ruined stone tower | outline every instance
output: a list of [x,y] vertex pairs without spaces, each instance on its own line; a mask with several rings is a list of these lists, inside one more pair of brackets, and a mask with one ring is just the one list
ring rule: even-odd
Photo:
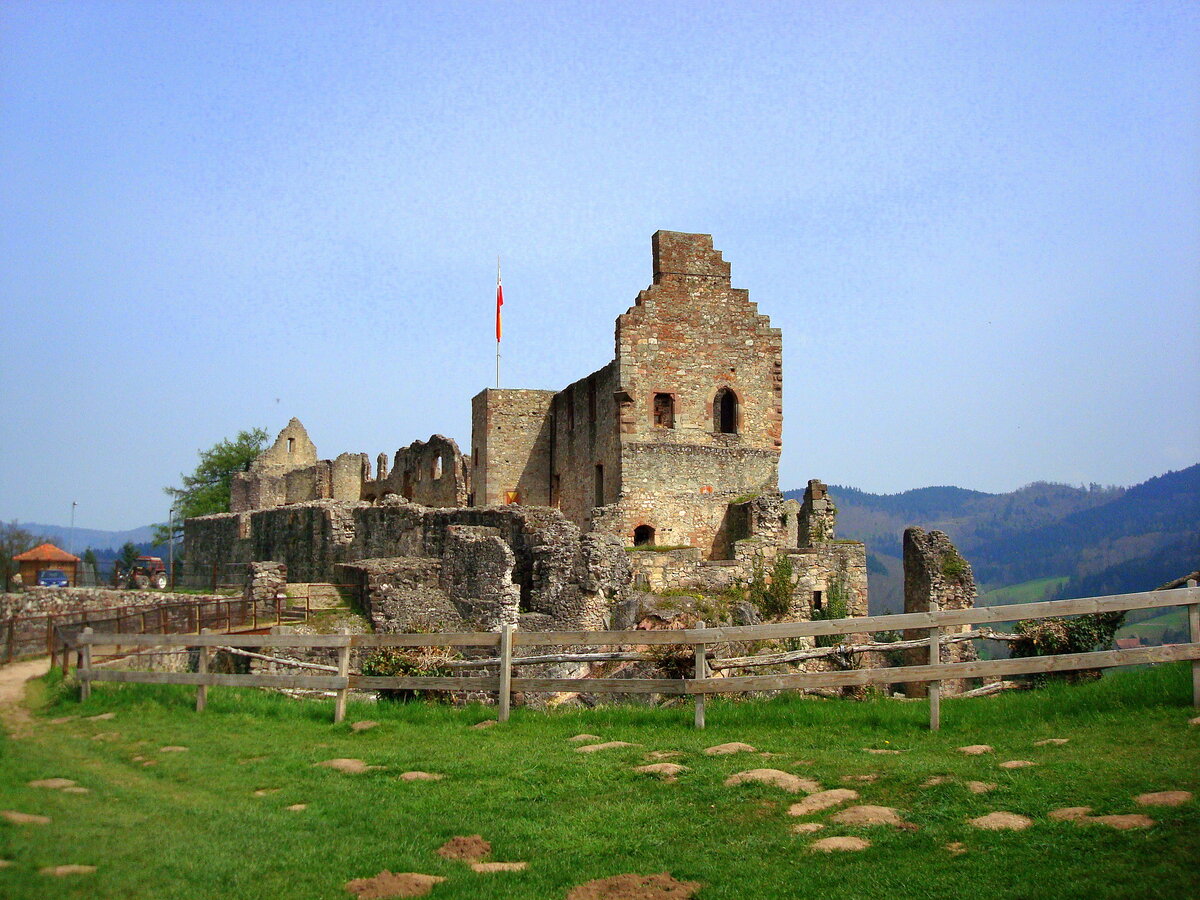
[[486,389],[473,399],[473,494],[476,505],[513,503],[554,506],[583,528],[616,534],[629,544],[685,545],[701,548],[705,556],[722,558],[730,554],[729,501],[776,490],[782,433],[782,336],[749,300],[747,291],[731,287],[730,267],[707,235],[658,231],[652,237],[653,282],[617,320],[614,362],[559,391]]

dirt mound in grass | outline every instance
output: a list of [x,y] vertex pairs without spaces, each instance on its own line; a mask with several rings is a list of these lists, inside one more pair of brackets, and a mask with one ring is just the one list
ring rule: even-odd
[[1049,818],[1054,821],[1074,821],[1089,818],[1092,811],[1092,807],[1084,806],[1078,807],[1068,807],[1053,810],[1047,814]]
[[27,824],[44,825],[48,824],[52,821],[50,817],[10,810],[2,810],[0,814],[4,819],[15,824]]
[[493,727],[498,724],[498,720],[492,719],[486,719],[468,727],[472,729],[477,730],[482,730]]
[[394,873],[384,870],[372,878],[353,879],[345,884],[345,889],[363,900],[386,900],[386,898],[403,898],[424,896],[428,894],[434,885],[447,880],[443,877],[418,873]]
[[623,741],[610,741],[604,743],[581,746],[576,748],[576,752],[587,753],[616,748],[636,746],[635,744]]
[[1038,765],[1034,762],[1026,760],[1010,760],[999,764],[1000,768],[1010,770],[1031,767]]
[[979,794],[986,793],[997,788],[997,784],[978,781],[967,781],[966,786],[972,793]]
[[353,722],[350,727],[353,733],[357,733],[377,727],[380,724],[376,721],[368,720]]
[[314,764],[315,766],[331,768],[341,772],[352,774],[359,774],[371,771],[383,769],[383,766],[373,766],[367,765],[362,759],[348,758],[336,758]]
[[528,863],[523,861],[516,861],[512,862],[476,862],[471,864],[472,871],[482,873],[489,873],[523,871],[528,867]]
[[601,736],[584,733],[580,733],[566,740],[579,743],[595,741],[600,741],[602,740]]
[[709,747],[704,750],[706,755],[725,755],[746,752],[757,752],[756,748],[750,745],[739,742],[731,742]]
[[107,712],[100,714],[84,718],[88,721],[106,721],[114,719],[116,716],[116,712]]
[[1060,746],[1069,742],[1069,739],[1057,738],[1049,738],[1033,742],[1035,746],[1046,746],[1050,745],[1055,746]]
[[873,783],[877,781],[880,775],[875,774],[859,774],[857,775],[847,775],[841,776],[840,780],[844,783]]
[[656,763],[636,767],[632,770],[636,773],[641,774],[655,775],[665,781],[674,782],[677,776],[683,772],[689,771],[688,767],[682,765],[671,763]]
[[44,867],[39,870],[40,874],[50,876],[60,877],[65,876],[83,874],[93,874],[96,870],[96,866],[88,865],[69,864],[64,865]]
[[994,748],[989,745],[978,744],[959,747],[958,751],[966,755],[982,755],[988,753],[994,752]]
[[792,832],[798,834],[805,834],[818,832],[826,827],[823,823],[812,822],[796,823],[791,828]]
[[491,844],[480,835],[472,835],[470,836],[455,836],[436,850],[438,854],[447,859],[471,862],[476,862],[491,854]]
[[445,776],[439,773],[431,773],[423,771],[408,771],[400,775],[401,780],[408,782],[421,781],[441,781]]
[[307,804],[303,803],[298,803],[286,807],[286,811],[299,812],[303,811],[307,809]]
[[189,750],[187,746],[172,745],[161,747],[160,752],[166,753],[171,752],[185,752]]
[[676,880],[667,871],[653,875],[626,874],[590,881],[575,887],[567,894],[566,900],[685,900],[692,897],[703,886],[698,882],[687,882]]
[[1022,815],[1001,811],[997,811],[968,821],[973,827],[985,830],[1023,830],[1033,824],[1031,819]]
[[71,794],[85,794],[90,792],[90,789],[84,787],[75,785],[76,786],[69,786],[62,789],[62,793]]
[[831,837],[818,840],[811,845],[811,850],[829,853],[840,851],[844,852],[865,850],[871,846],[869,841],[857,837],[847,836]]
[[863,748],[863,752],[875,755],[900,755],[903,751],[897,749],[879,748]]
[[1179,790],[1144,793],[1134,798],[1135,803],[1142,806],[1177,806],[1189,802],[1193,797],[1191,792]]
[[945,849],[953,855],[960,855],[967,852],[967,847],[961,842],[951,842],[945,845]]
[[855,826],[889,825],[899,827],[903,827],[909,824],[901,817],[896,809],[882,806],[863,805],[850,807],[834,815],[831,820],[839,824]]
[[44,788],[57,790],[75,786],[76,782],[70,779],[54,777],[54,778],[41,779],[28,782],[28,787]]
[[652,751],[646,754],[645,759],[653,761],[663,761],[677,758],[683,755],[682,751],[672,750],[666,751]]
[[821,787],[817,782],[810,779],[804,778],[776,769],[763,768],[744,771],[730,776],[724,783],[727,787],[753,782],[778,787],[786,791],[794,793],[804,792],[809,793],[820,791]]
[[1100,824],[1120,830],[1127,830],[1139,828],[1148,828],[1154,826],[1154,820],[1142,814],[1125,814],[1121,815],[1110,815],[1095,817],[1085,817],[1076,821],[1079,826],[1090,823]]
[[788,812],[791,816],[804,816],[853,800],[860,799],[857,791],[841,788],[843,789],[834,789],[813,793],[803,800],[790,806]]

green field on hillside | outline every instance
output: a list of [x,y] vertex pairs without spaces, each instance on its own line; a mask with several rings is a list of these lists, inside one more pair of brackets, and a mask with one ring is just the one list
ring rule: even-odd
[[1116,634],[1116,638],[1137,637],[1148,643],[1155,644],[1163,643],[1164,637],[1173,637],[1180,642],[1186,640],[1188,626],[1186,608],[1178,607],[1133,624],[1123,626]]
[[[346,725],[331,725],[331,705],[246,690],[212,688],[207,712],[195,714],[192,688],[100,684],[85,705],[52,674],[32,691],[36,723],[31,736],[0,742],[0,809],[50,817],[47,824],[0,824],[0,896],[8,898],[303,898],[348,898],[345,882],[387,870],[442,875],[430,898],[564,898],[575,884],[624,873],[660,873],[703,884],[697,900],[820,897],[888,899],[942,896],[1110,898],[1200,896],[1200,803],[1139,807],[1134,798],[1148,791],[1200,791],[1200,727],[1190,726],[1190,668],[1174,665],[1118,673],[1093,683],[943,703],[943,731],[927,731],[927,704],[879,699],[856,701],[786,696],[768,700],[709,702],[707,731],[692,730],[690,704],[668,708],[626,706],[544,712],[516,708],[510,723],[475,729],[495,708],[352,703]],[[859,794],[860,798],[797,818],[788,809],[807,795],[764,784],[724,785],[731,774],[765,767]],[[435,853],[448,838],[477,834],[492,842],[492,860],[528,862],[523,872],[484,874]],[[1153,823],[1133,830],[1053,820],[1051,810],[1090,806],[1096,815],[1142,813]],[[852,803],[894,807],[905,826],[839,824],[833,817]],[[1033,824],[1024,831],[981,831],[968,821],[999,810],[1028,817]],[[686,768],[673,784],[633,770],[664,751]],[[811,845],[828,836],[857,836],[872,844],[860,852],[817,853]],[[569,739],[582,732],[630,744],[585,754]],[[350,757],[381,768],[351,775],[316,764]],[[65,864],[95,865],[95,873],[53,877],[38,870]],[[72,779],[86,794],[28,785],[47,777]],[[713,756],[704,748],[736,740],[759,751]],[[405,781],[401,774],[417,770],[445,776],[438,781]],[[957,747],[990,744],[995,752],[968,757]],[[792,832],[798,822],[826,826],[812,835]],[[356,734],[348,724],[364,718],[380,724]],[[969,780],[996,785],[984,794],[967,789]],[[1030,760],[1027,768],[1000,768],[1008,760]],[[1048,737],[1068,739],[1064,745],[1036,745]]]
[[977,602],[978,606],[990,606],[1041,601],[1059,590],[1070,578],[1064,577],[1043,578],[997,588],[986,589],[980,593]]

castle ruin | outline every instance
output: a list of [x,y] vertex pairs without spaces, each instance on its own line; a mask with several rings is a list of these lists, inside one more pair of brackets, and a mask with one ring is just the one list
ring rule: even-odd
[[614,605],[634,591],[678,588],[720,592],[784,555],[789,559],[793,588],[788,618],[809,619],[834,594],[844,599],[847,615],[866,615],[866,564],[863,544],[834,539],[835,511],[822,482],[810,481],[803,504],[784,499],[777,486],[782,439],[782,336],[742,289],[732,287],[729,265],[707,235],[659,231],[652,236],[653,282],[616,321],[614,361],[561,390],[485,389],[472,399],[472,455],[463,455],[453,440],[437,435],[378,458],[373,472],[368,455],[356,452],[321,461],[301,422],[292,418],[270,448],[232,482],[231,512],[188,520],[184,529],[189,564],[196,567],[269,560],[286,563],[289,580],[358,582],[378,627],[495,628],[507,623],[537,630],[608,627]]

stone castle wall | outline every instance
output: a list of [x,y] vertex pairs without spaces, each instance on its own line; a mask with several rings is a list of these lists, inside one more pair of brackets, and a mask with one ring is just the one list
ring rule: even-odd
[[550,481],[551,427],[549,412],[554,395],[552,391],[514,389],[485,389],[472,399],[472,492],[474,505],[485,506],[506,504],[508,492],[515,492],[515,502],[524,505],[551,506]]
[[[339,583],[350,568],[369,560],[372,565],[355,579],[375,578],[377,583],[428,583],[433,578],[441,595],[457,605],[459,619],[476,627],[494,627],[512,617],[508,598],[516,597],[516,614],[538,614],[521,623],[525,627],[605,628],[610,602],[629,588],[630,572],[627,554],[614,536],[584,533],[555,509],[512,506],[428,509],[393,499],[376,504],[320,501],[243,514],[221,514],[190,519],[185,523],[185,545],[189,568],[199,571],[255,560],[274,560],[284,564],[290,581]],[[426,575],[413,576],[406,560],[420,560]],[[504,555],[497,541],[512,555],[509,569],[495,562]]]

